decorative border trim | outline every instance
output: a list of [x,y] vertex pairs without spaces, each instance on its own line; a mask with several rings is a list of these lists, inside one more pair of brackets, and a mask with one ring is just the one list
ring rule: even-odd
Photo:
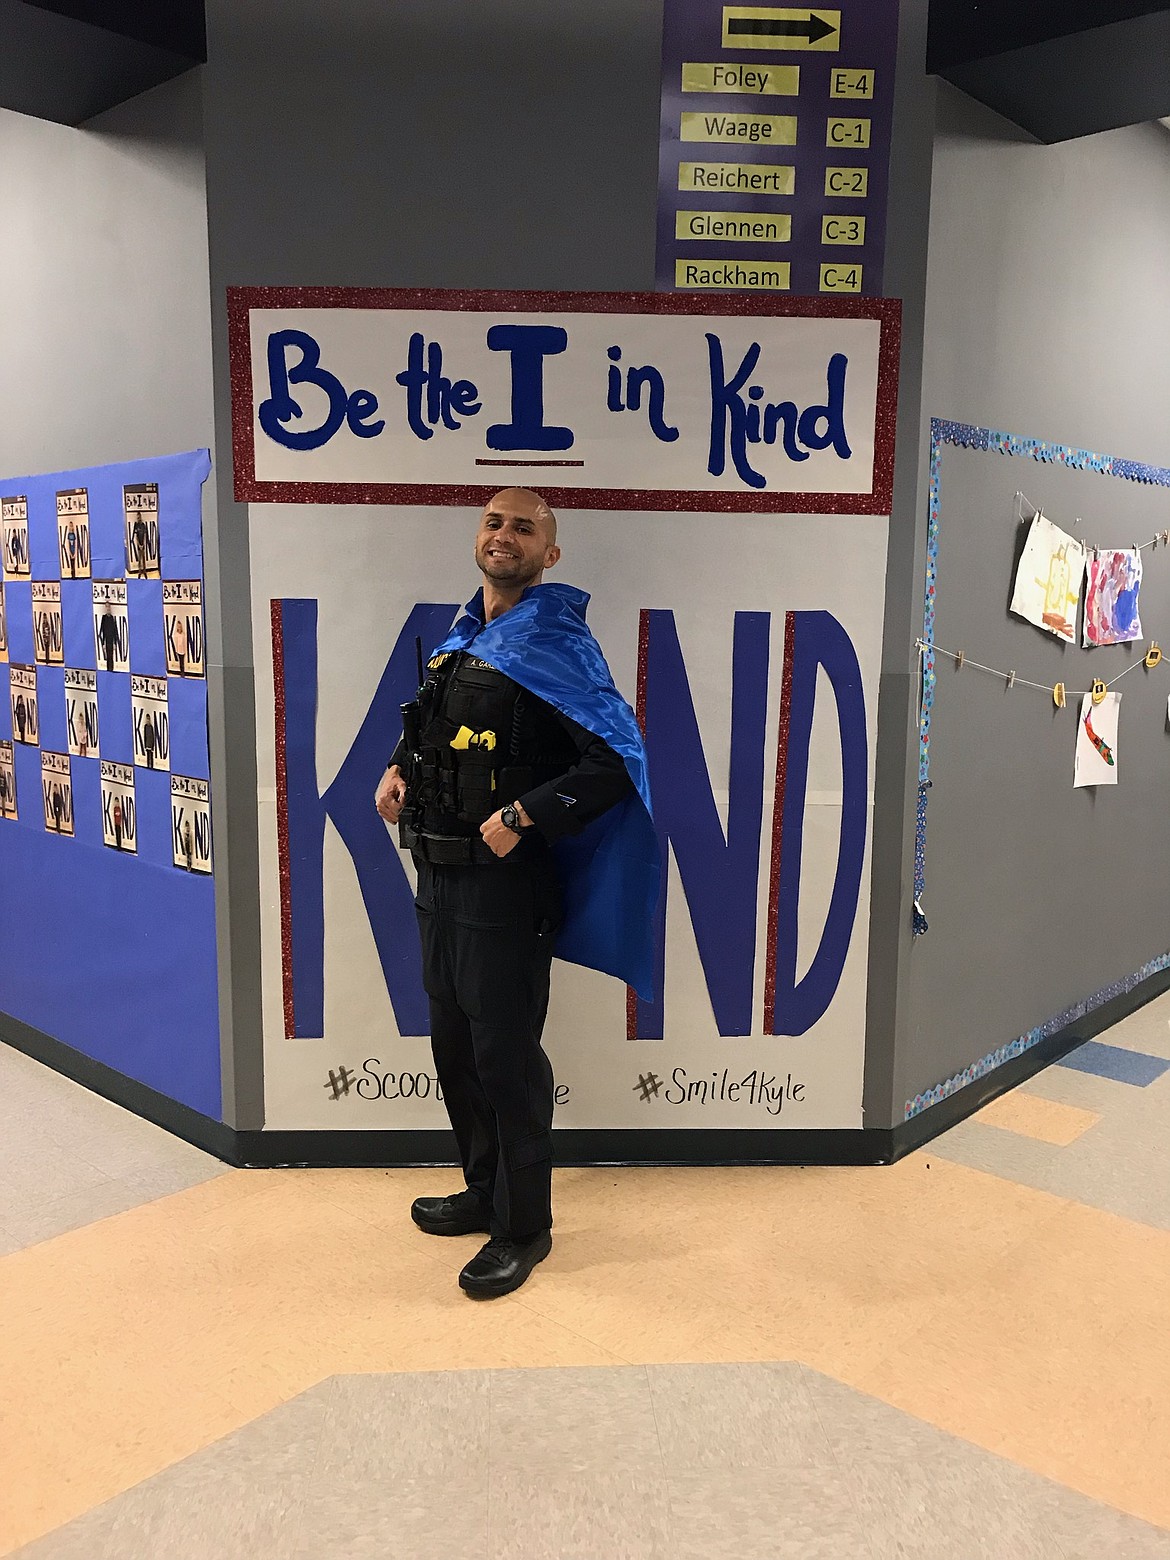
[[1151,977],[1170,969],[1170,951],[1153,959],[1136,971],[1104,988],[987,1055],[942,1083],[906,1102],[903,1120],[909,1120],[1038,1045],[1109,1002],[1126,995]]
[[283,602],[274,598],[270,604],[274,681],[276,786],[277,790],[277,830],[281,920],[282,990],[285,1037],[290,1039],[296,1036],[296,1026],[292,950],[291,876],[287,801],[287,734],[283,632]]
[[[1149,485],[1170,487],[1170,469],[1119,458],[949,420],[931,419],[929,500],[923,629],[919,731],[919,779],[915,841],[914,900],[920,901],[925,889],[925,871],[928,793],[930,786],[930,731],[937,678],[933,646],[937,596],[943,448],[948,445],[986,451],[1051,463]],[[927,930],[925,918],[915,909],[914,936],[919,936]]]
[[553,508],[705,512],[713,507],[728,512],[791,514],[837,513],[861,516],[891,514],[901,332],[901,303],[897,299],[713,294],[486,291],[341,287],[276,287],[232,286],[227,289],[229,359],[232,394],[232,434],[235,500],[258,503],[481,505],[496,491],[495,486],[333,482],[261,481],[256,479],[251,350],[249,315],[253,309],[305,308],[390,309],[560,313],[628,313],[713,316],[748,314],[773,317],[875,319],[881,322],[876,413],[873,484],[869,494],[747,493],[541,487]]
[[791,718],[796,617],[794,613],[788,612],[785,619],[785,637],[773,810],[773,822],[768,911],[764,999],[764,1034],[775,1035],[775,1006],[779,895],[787,773],[788,740]]

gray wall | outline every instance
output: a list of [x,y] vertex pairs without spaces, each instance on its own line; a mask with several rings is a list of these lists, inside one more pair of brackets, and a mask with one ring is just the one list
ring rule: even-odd
[[[932,758],[926,909],[932,930],[911,947],[899,1020],[894,1107],[1141,965],[1170,946],[1170,909],[1164,836],[1170,745],[1165,726],[1166,675],[1137,671],[1122,684],[1121,783],[1115,791],[1071,791],[1075,722],[1037,694],[1016,691],[940,663]],[[1170,241],[1170,137],[1158,127],[1139,127],[1043,148],[951,88],[940,87],[930,239],[924,413],[1170,466],[1170,296],[1164,284]],[[936,635],[940,644],[1039,681],[1087,687],[1086,676],[1113,677],[1132,659],[1130,651],[1069,651],[1006,612],[1019,532],[1011,509],[1017,487],[1069,528],[1079,515],[1089,541],[1127,546],[1167,526],[1166,492],[1008,458],[949,450],[945,455]],[[1170,639],[1170,554],[1151,555],[1142,604],[1146,631]]]
[[[659,0],[492,0],[446,0],[440,8],[425,0],[330,0],[207,0],[209,62],[203,75],[216,418],[220,449],[230,451],[230,373],[226,350],[225,288],[234,284],[328,284],[449,287],[642,289],[653,287],[660,19]],[[246,508],[231,500],[225,457],[217,527],[208,547],[208,587],[219,594],[223,636],[222,706],[212,717],[213,746],[224,756],[217,794],[231,798],[217,825],[221,960],[230,980],[230,1010],[225,1013],[225,1119],[243,1129],[263,1122],[254,688]]]
[[11,476],[172,452],[210,444],[212,428],[209,297],[199,84],[195,75],[173,81],[75,130],[0,109],[0,209],[5,214],[0,257],[0,330],[4,369],[0,387],[0,471]]
[[[438,9],[431,0],[334,0],[327,9],[307,0],[208,0],[209,61],[204,77],[217,423],[222,450],[229,447],[230,393],[223,294],[230,284],[300,284],[634,290],[654,287],[661,0],[448,0]],[[924,73],[927,0],[903,0],[887,290],[905,300],[903,396],[887,622],[879,728],[872,968],[865,1102],[867,1125],[889,1125],[893,1110],[899,969],[909,954],[907,853],[913,826],[912,778],[907,767],[913,732],[913,689],[904,651],[915,607],[913,569],[921,538],[919,384],[934,88]],[[234,888],[230,910],[235,1027],[240,1036],[259,1033],[258,929],[252,904],[256,846],[253,674],[246,510],[230,501],[224,478],[214,571],[222,592],[226,723],[221,729],[233,808],[226,824]],[[239,1125],[259,1125],[262,1080],[240,1046],[235,1078]]]

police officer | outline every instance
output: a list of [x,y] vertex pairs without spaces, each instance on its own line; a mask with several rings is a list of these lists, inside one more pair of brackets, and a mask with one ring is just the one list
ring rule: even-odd
[[[550,963],[561,912],[560,885],[549,846],[581,830],[633,790],[624,761],[607,743],[476,656],[472,647],[431,658],[418,701],[404,709],[404,735],[376,792],[376,806],[386,822],[395,823],[418,868],[417,906],[435,1066],[460,1155],[467,1190],[452,1196],[418,1198],[410,1210],[417,1227],[435,1236],[487,1232],[492,1238],[458,1276],[464,1292],[482,1299],[517,1289],[551,1250],[551,1135],[554,1075],[540,1042],[549,998]],[[481,515],[474,555],[483,579],[484,625],[509,611],[560,557],[555,517],[537,493],[510,488],[494,496]]]

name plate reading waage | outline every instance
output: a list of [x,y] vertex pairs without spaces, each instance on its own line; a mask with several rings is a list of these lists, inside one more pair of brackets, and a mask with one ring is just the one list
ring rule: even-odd
[[889,513],[900,311],[897,301],[866,298],[817,299],[629,294],[558,294],[239,288],[229,290],[236,497],[244,502],[478,504],[505,485],[535,486],[555,505],[574,508]]

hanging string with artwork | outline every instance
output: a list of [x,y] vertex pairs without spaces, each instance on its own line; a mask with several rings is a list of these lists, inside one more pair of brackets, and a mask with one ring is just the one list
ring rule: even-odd
[[[1139,609],[1144,554],[1170,545],[1170,529],[1131,549],[1099,548],[1087,544],[1057,526],[1020,492],[1016,494],[1017,519],[1030,525],[1017,568],[1010,611],[1064,642],[1075,645],[1083,594],[1082,643],[1085,648],[1131,643],[1144,637]],[[1044,683],[1018,676],[1014,669],[1003,670],[970,658],[964,650],[949,650],[926,638],[917,639],[922,705],[929,704],[935,683],[934,656],[950,657],[959,670],[966,668],[1004,680],[1007,689],[1019,687],[1046,693],[1057,709],[1065,708],[1070,697],[1080,700],[1074,770],[1074,787],[1118,784],[1118,729],[1121,695],[1110,691],[1119,680],[1141,666],[1152,672],[1163,663],[1163,653],[1157,641],[1150,641],[1145,658],[1133,662],[1110,681],[1093,679],[1090,688],[1069,690],[1064,682]]]

